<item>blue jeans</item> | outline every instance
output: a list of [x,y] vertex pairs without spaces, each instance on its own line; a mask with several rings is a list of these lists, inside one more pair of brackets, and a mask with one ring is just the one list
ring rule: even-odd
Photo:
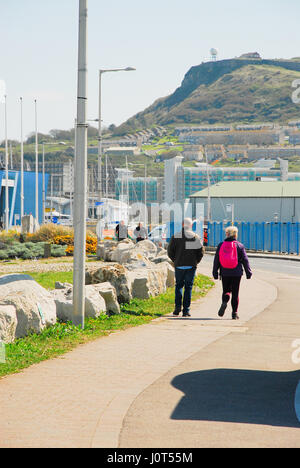
[[[183,313],[189,312],[191,301],[192,291],[196,270],[195,266],[190,269],[184,270],[177,268],[175,270],[175,278],[176,282],[175,291],[175,310],[180,312],[183,305]],[[183,299],[182,298],[183,287],[185,288]]]

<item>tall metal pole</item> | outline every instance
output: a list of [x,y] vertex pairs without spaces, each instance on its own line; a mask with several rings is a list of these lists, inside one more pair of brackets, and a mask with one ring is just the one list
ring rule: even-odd
[[13,170],[13,154],[12,147],[12,143],[10,140],[10,169]]
[[207,172],[207,210],[207,221],[210,222],[211,220],[211,205],[210,188],[210,181],[209,170],[207,154],[206,149],[205,147],[206,166]]
[[147,167],[145,163],[145,168],[144,185],[144,194],[145,210],[145,226],[147,226]]
[[[69,161],[69,165],[70,183],[70,219],[72,222],[73,214],[72,200],[73,186],[73,167],[71,159]],[[73,225],[73,222],[72,223]]]
[[108,200],[109,186],[109,182],[108,165],[108,157],[106,152],[105,157],[105,166],[106,182],[105,180],[106,184],[106,197]]
[[[102,196],[102,124],[101,107],[102,79],[102,73],[100,69],[99,71],[99,101],[98,122],[98,188],[98,201],[100,201]],[[99,211],[99,219],[100,217],[100,209]]]
[[126,186],[127,198],[126,202],[128,206],[129,204],[129,182],[128,165],[128,159],[126,155]]
[[6,175],[5,196],[5,228],[8,233],[9,227],[9,194],[8,175],[8,158],[9,160],[8,153],[8,147],[7,126],[7,95],[5,95],[5,171]]
[[52,224],[53,212],[53,174],[51,174],[50,176],[51,178],[51,180],[50,195],[51,193],[50,208],[51,215],[50,218]]
[[[98,122],[98,197],[100,201],[103,194],[102,179],[102,111],[101,107],[102,103],[102,75],[103,73],[124,71],[128,72],[129,71],[135,71],[135,68],[131,67],[124,68],[106,69],[99,70],[99,99]],[[105,163],[106,168],[105,170],[106,180],[106,184],[105,188],[106,200],[108,197],[108,181],[107,156],[106,154]],[[99,209],[99,220],[101,217],[101,213]],[[107,205],[107,199],[106,202]]]
[[75,207],[74,220],[74,254],[73,295],[73,324],[80,325],[84,328],[85,296],[85,267],[86,245],[86,218],[87,180],[87,125],[86,118],[87,94],[87,0],[79,0],[79,25],[78,58],[78,85],[77,108],[76,156],[76,167],[75,184],[74,203]]
[[35,213],[36,223],[40,222],[39,221],[39,195],[38,178],[39,174],[38,161],[38,138],[37,117],[37,100],[35,100],[35,152]]
[[45,224],[45,203],[46,199],[45,188],[45,144],[43,141],[43,145],[42,162],[42,201],[43,219],[43,224]]
[[23,131],[23,99],[21,96],[20,100],[21,120],[21,180],[20,201],[20,213],[21,221],[24,214],[24,152]]
[[74,156],[73,173],[72,188],[73,206],[72,225],[74,228],[74,222],[76,215],[75,216],[76,210],[76,206],[74,205],[75,199],[74,201],[75,193],[74,195],[75,189],[76,167],[77,155],[76,157],[77,145],[77,118],[75,118],[74,123]]

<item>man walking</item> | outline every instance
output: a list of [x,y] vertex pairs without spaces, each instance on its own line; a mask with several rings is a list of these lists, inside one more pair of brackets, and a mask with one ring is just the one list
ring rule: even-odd
[[116,235],[118,241],[121,241],[128,238],[128,229],[123,219],[116,227],[115,231],[115,235]]
[[[204,249],[199,236],[192,231],[192,221],[190,218],[186,218],[183,223],[182,230],[174,235],[171,239],[168,248],[168,256],[173,261],[175,268],[175,278],[176,282],[175,291],[175,309],[173,313],[174,316],[178,316],[182,310],[183,317],[191,317],[190,308],[193,285],[197,267],[201,260],[204,254]],[[184,289],[184,295],[182,299],[183,287]]]
[[148,239],[148,233],[146,228],[144,227],[142,222],[139,222],[139,223],[135,230],[134,231],[134,236],[136,237],[136,241],[137,243],[146,239]]

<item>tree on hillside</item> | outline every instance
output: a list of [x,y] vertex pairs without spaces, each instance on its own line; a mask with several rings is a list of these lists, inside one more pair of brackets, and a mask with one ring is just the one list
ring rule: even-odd
[[[44,141],[51,141],[52,139],[50,135],[41,133],[38,133],[38,140],[39,142]],[[36,136],[34,131],[33,133],[32,131],[26,140],[25,144],[31,144],[35,143]]]
[[73,140],[74,136],[74,129],[66,130],[53,129],[49,132],[51,136],[55,141],[65,141],[65,140],[69,141]]
[[[8,146],[9,148],[11,144],[12,146],[13,147],[14,147],[20,144],[19,143],[17,140],[8,140]],[[3,140],[0,145],[1,148],[5,148],[5,140]]]
[[94,127],[89,125],[88,128],[88,137],[91,138],[96,138],[98,135],[98,129]]

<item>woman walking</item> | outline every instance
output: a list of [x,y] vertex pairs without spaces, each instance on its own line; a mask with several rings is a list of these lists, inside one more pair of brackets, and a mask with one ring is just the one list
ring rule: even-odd
[[220,273],[223,288],[222,303],[218,313],[221,318],[224,314],[231,296],[232,314],[232,320],[238,320],[239,292],[240,284],[244,267],[247,279],[251,279],[252,273],[244,245],[237,241],[238,233],[238,228],[234,226],[230,226],[225,229],[226,236],[225,240],[219,244],[215,255],[213,269],[213,275],[214,279],[218,279]]

